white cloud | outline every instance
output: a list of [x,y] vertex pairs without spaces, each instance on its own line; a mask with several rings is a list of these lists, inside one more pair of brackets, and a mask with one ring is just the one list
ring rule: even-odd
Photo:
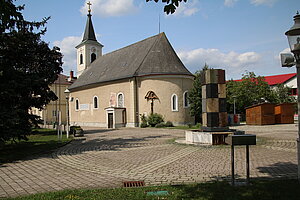
[[92,14],[97,15],[102,17],[121,16],[132,14],[136,12],[137,12],[138,8],[135,4],[134,6],[134,0],[86,0],[84,5],[82,6],[80,10],[82,14],[87,14],[88,8],[86,2],[90,1],[92,5],[91,6]]
[[201,48],[188,51],[182,51],[178,53],[179,56],[185,65],[193,72],[202,68],[206,62],[210,67],[216,68],[220,68],[228,70],[232,74],[238,74],[242,73],[246,70],[251,66],[252,67],[256,65],[261,61],[261,57],[258,53],[254,52],[237,53],[233,51],[226,53],[221,52],[219,49],[205,49]]
[[278,0],[250,0],[251,4],[253,4],[257,6],[260,5],[264,5],[271,6]]
[[72,70],[76,73],[76,64],[77,66],[76,59],[76,51],[75,46],[76,46],[81,42],[82,38],[82,36],[71,36],[63,38],[63,40],[59,41],[54,41],[53,45],[60,47],[61,51],[63,55],[63,60],[64,64],[63,65],[63,69],[65,74],[69,74],[69,71]]
[[238,0],[225,0],[224,3],[224,5],[228,7],[232,7]]
[[182,2],[182,4],[181,2],[178,8],[177,6],[175,13],[174,13],[171,15],[170,14],[166,16],[186,16],[186,17],[191,16],[198,12],[199,10],[198,5],[199,1],[197,0],[190,0],[186,3]]

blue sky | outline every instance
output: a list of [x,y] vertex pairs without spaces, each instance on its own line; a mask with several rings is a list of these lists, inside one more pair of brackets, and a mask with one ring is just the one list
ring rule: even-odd
[[[146,0],[91,0],[92,6],[92,19],[98,41],[104,45],[103,53],[107,53],[152,36],[158,34],[159,14],[161,23],[160,30],[165,33],[173,47],[187,68],[192,72],[201,69],[206,62],[210,67],[226,69],[226,79],[239,79],[245,71],[252,71],[259,75],[271,75],[295,72],[295,68],[284,68],[280,67],[279,52],[288,51],[288,42],[284,34],[293,24],[293,17],[300,8],[299,0],[190,0],[186,3],[182,3],[176,13],[167,17],[163,12],[163,4],[151,2],[146,3]],[[24,16],[28,20],[40,21],[43,17],[52,16],[47,26],[48,31],[43,39],[51,45],[59,46],[64,56],[63,72],[67,75],[72,68],[76,73],[76,51],[75,46],[80,43],[85,26],[87,9],[85,0],[16,0],[15,5],[25,4]]]

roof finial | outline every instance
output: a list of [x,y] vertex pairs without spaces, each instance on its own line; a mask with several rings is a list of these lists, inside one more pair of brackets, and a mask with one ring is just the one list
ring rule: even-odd
[[92,5],[90,1],[88,3],[87,1],[89,16],[91,14],[91,10],[90,6]]
[[297,9],[296,15],[299,15],[299,11]]

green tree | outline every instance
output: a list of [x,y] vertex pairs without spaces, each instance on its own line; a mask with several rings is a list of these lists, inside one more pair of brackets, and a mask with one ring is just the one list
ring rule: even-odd
[[227,82],[226,86],[227,94],[227,112],[233,113],[233,105],[235,100],[236,110],[237,113],[245,113],[245,108],[252,105],[263,102],[276,102],[276,95],[274,91],[273,91],[265,80],[265,78],[261,76],[256,76],[254,72],[248,72],[244,74],[241,81],[234,81],[232,80]]
[[296,101],[295,97],[291,96],[290,93],[291,88],[287,87],[282,84],[280,84],[276,86],[273,91],[274,93],[275,99],[274,103],[295,103]]
[[195,78],[194,80],[192,89],[189,92],[190,111],[192,116],[195,116],[196,122],[200,122],[201,118],[202,118],[201,113],[202,115],[202,85],[201,81],[204,75],[204,72],[210,67],[206,64],[205,64],[202,69],[195,72]]
[[15,6],[12,0],[0,0],[0,90],[0,144],[11,139],[15,140],[26,139],[26,135],[30,134],[32,125],[36,125],[39,118],[34,115],[29,113],[29,108],[34,107],[40,109],[52,100],[57,100],[56,95],[50,90],[49,86],[57,79],[57,75],[62,71],[62,55],[57,47],[50,49],[47,43],[41,40],[41,36],[46,32],[45,28],[42,29],[50,18],[45,18],[40,22],[30,22],[25,20],[21,12],[25,6]]
[[[187,2],[187,0],[160,0],[163,2],[161,3],[167,4],[164,7],[164,12],[168,14],[171,14],[169,13],[173,14],[176,10],[177,7],[179,7],[179,3],[182,2]],[[154,0],[156,3],[160,1],[158,0]],[[146,2],[153,1],[151,0],[146,0]]]

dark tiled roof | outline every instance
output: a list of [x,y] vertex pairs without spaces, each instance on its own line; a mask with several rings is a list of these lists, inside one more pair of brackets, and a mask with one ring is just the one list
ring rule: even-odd
[[61,74],[59,74],[57,80],[53,83],[56,84],[66,85],[70,85],[73,83],[68,81],[68,76]]
[[96,59],[81,75],[75,83],[71,85],[69,89],[74,89],[89,85],[105,82],[138,76],[153,75],[188,75],[193,76],[185,67],[173,49],[164,33],[161,33],[157,35],[112,52],[104,55]]

